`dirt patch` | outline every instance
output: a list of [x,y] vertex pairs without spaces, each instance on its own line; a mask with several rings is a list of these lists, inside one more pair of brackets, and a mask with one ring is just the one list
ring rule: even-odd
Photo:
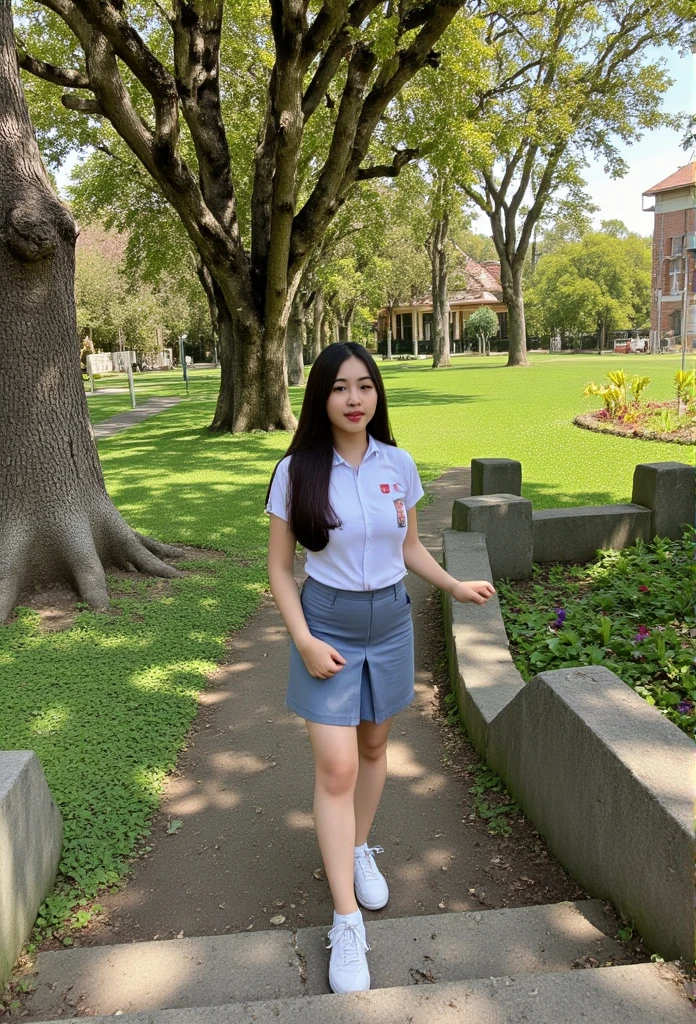
[[[573,422],[580,427],[596,432],[607,433],[619,436],[684,445],[692,445],[696,443],[696,423],[692,423],[671,432],[661,432],[649,429],[637,423],[633,424],[626,424],[600,419],[596,413],[585,413],[575,417]],[[660,407],[674,408],[674,403],[663,403]]]
[[[176,545],[183,553],[182,560],[221,560],[227,557],[225,552],[221,550],[200,548],[183,545]],[[180,560],[176,559],[173,564]]]
[[46,633],[56,633],[70,628],[74,621],[78,610],[76,606],[78,599],[73,589],[66,586],[57,586],[40,590],[25,596],[21,602],[21,606],[29,608],[37,612],[40,619],[40,631]]
[[[47,587],[41,587],[30,593],[24,594],[18,602],[18,606],[25,607],[37,612],[40,619],[40,630],[44,633],[55,633],[67,630],[73,625],[81,606],[79,595],[68,583]],[[179,561],[217,561],[225,558],[227,554],[218,550],[181,546],[182,559],[164,560],[176,567]],[[107,576],[118,580],[139,581],[152,580],[151,576],[143,573],[114,568],[108,568]],[[171,592],[170,580],[160,579],[148,591],[148,600],[158,600]],[[206,570],[196,569],[180,569],[183,575],[192,575]],[[118,615],[122,613],[117,609],[112,608],[105,614]],[[246,560],[239,563],[252,565],[251,561]]]

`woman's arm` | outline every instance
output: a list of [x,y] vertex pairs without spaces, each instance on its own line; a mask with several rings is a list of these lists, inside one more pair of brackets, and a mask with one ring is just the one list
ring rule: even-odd
[[408,510],[408,526],[403,548],[404,561],[406,568],[428,582],[449,593],[458,601],[484,604],[496,591],[489,581],[458,581],[443,569],[421,542],[418,535],[417,515],[415,506]]
[[334,674],[345,664],[345,659],[330,645],[312,636],[306,621],[294,575],[294,560],[297,540],[284,519],[271,513],[270,520],[268,557],[268,571],[271,593],[289,632],[310,674],[319,678],[327,678]]

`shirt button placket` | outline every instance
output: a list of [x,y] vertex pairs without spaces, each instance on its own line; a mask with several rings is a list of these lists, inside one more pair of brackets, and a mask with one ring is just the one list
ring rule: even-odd
[[363,586],[366,591],[372,589],[367,580],[367,571],[368,555],[370,546],[371,530],[371,521],[364,502],[360,484],[359,467],[355,471],[355,477],[358,496],[363,516],[365,528],[365,542],[363,556]]

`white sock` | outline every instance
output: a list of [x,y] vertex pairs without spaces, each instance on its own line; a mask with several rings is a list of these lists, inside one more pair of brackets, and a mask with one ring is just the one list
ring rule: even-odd
[[366,841],[365,843],[360,846],[355,846],[355,856],[358,856],[368,850],[368,845]]
[[359,908],[356,911],[348,915],[339,915],[334,909],[333,916],[333,925],[346,922],[346,923],[355,924],[362,922],[362,914]]

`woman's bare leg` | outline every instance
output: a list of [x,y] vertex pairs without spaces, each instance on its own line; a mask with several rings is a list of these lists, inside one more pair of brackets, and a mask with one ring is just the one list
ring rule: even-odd
[[314,825],[336,913],[343,915],[351,914],[358,909],[354,891],[354,845],[355,829],[354,794],[358,770],[358,746],[355,727],[334,726],[305,721],[313,749],[315,766],[314,811]]
[[381,797],[386,779],[387,767],[387,744],[389,732],[393,718],[389,718],[378,725],[369,721],[361,721],[357,729],[357,739],[359,762],[359,769],[354,796],[355,832],[355,846],[360,846],[367,841]]

